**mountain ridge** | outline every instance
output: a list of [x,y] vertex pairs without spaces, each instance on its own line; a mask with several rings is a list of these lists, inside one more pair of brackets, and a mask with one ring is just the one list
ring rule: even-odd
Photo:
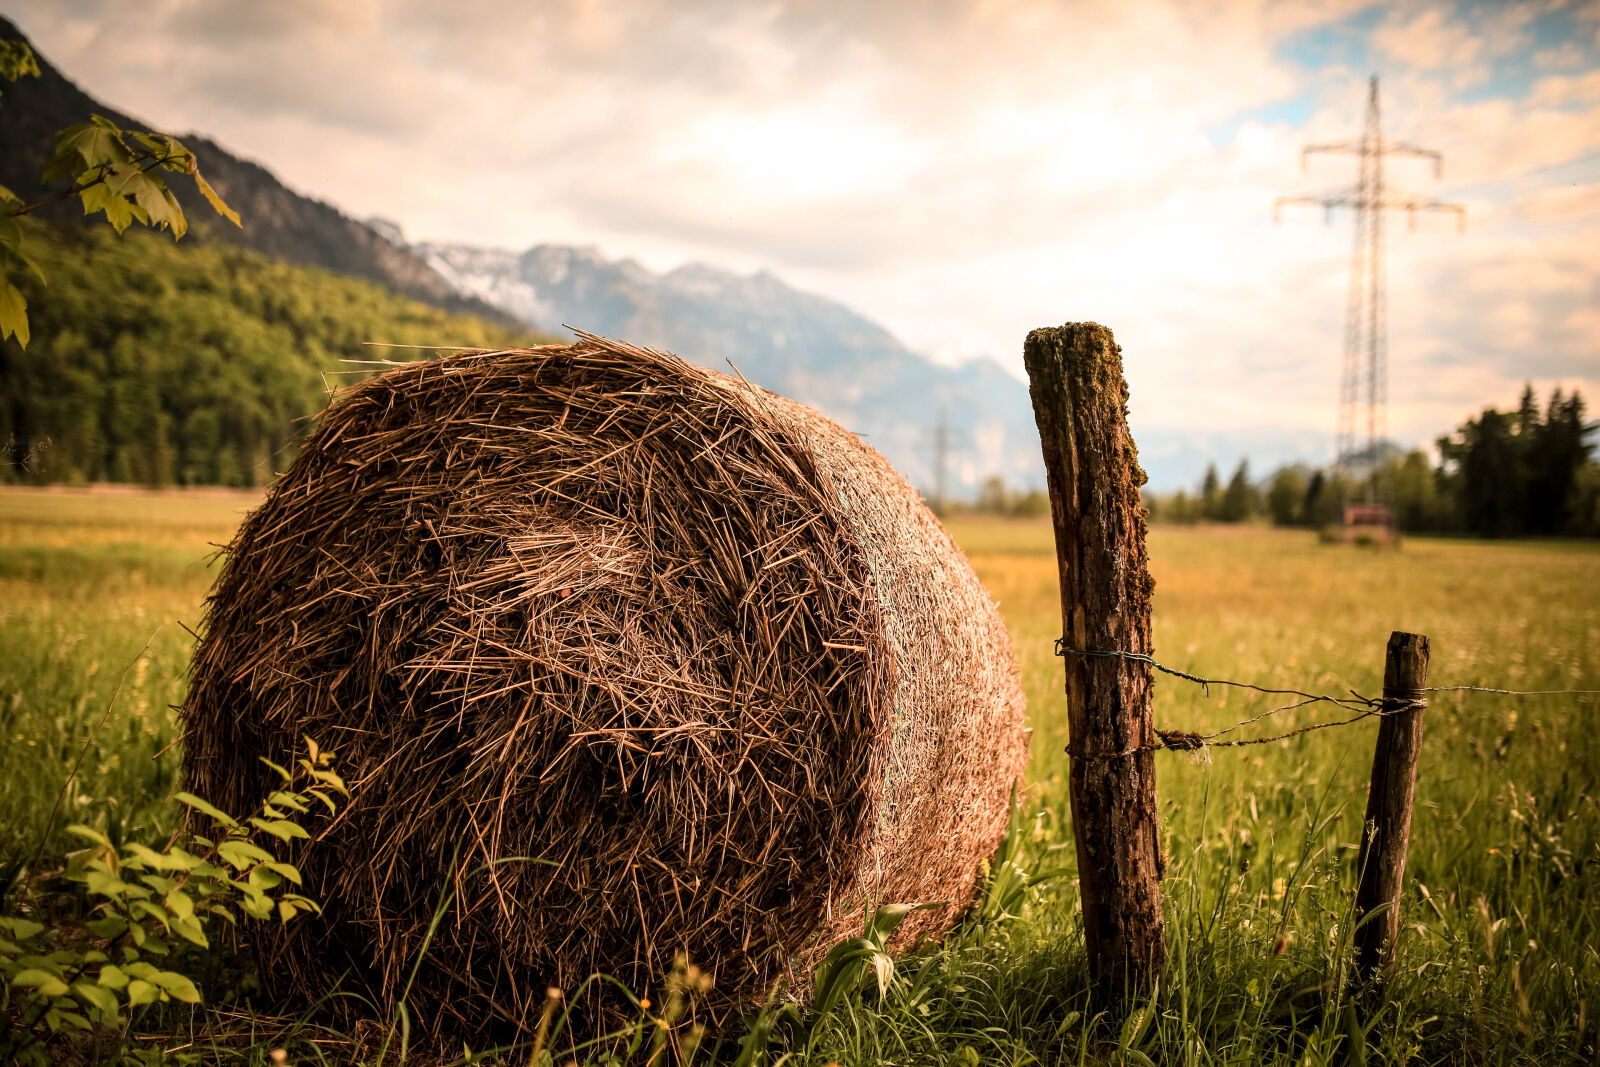
[[[233,154],[205,135],[191,133],[178,136],[195,154],[207,179],[244,220],[242,229],[218,219],[190,181],[179,178],[169,183],[191,223],[192,235],[248,249],[291,263],[319,268],[381,284],[399,294],[448,311],[475,314],[505,326],[513,320],[498,309],[462,294],[411,251],[326,203],[288,189],[267,167]],[[99,113],[125,129],[144,130],[150,126],[89,96],[55,67],[34,47],[41,75],[6,84],[0,103],[0,183],[27,200],[40,188],[39,173],[52,152],[55,132]],[[68,199],[35,213],[62,222],[85,220],[76,203]],[[0,14],[0,38],[29,40],[19,27]]]
[[[952,448],[946,482],[953,496],[970,496],[984,479],[997,473],[1013,485],[1042,486],[1042,473],[1027,386],[987,356],[953,366],[936,362],[904,346],[887,329],[839,301],[792,287],[770,270],[742,274],[696,261],[657,273],[628,258],[609,260],[596,247],[540,243],[520,252],[425,240],[409,246],[449,282],[537,329],[552,330],[568,325],[671,351],[690,361],[716,369],[734,368],[754,383],[815,406],[877,447],[908,479],[930,491],[937,484],[935,429],[943,411]],[[368,224],[400,237],[398,224],[379,219]]]

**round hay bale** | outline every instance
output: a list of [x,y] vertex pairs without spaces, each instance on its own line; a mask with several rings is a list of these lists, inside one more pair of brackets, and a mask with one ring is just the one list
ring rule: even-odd
[[1027,746],[1017,671],[1003,622],[961,552],[912,490],[871,447],[808,408],[671,356],[585,335],[577,345],[467,354],[403,366],[346,390],[227,550],[184,707],[188,788],[234,811],[252,807],[272,784],[257,757],[287,763],[309,737],[339,753],[354,799],[297,857],[325,920],[288,924],[266,948],[273,973],[314,991],[348,967],[383,998],[403,989],[447,884],[456,892],[429,946],[416,990],[469,1028],[536,1018],[549,984],[571,990],[602,971],[641,991],[655,989],[679,952],[711,972],[722,1006],[737,1004],[838,938],[859,932],[865,909],[882,902],[947,902],[946,909],[916,912],[899,931],[899,944],[946,931],[972,898],[980,864],[1001,837]]

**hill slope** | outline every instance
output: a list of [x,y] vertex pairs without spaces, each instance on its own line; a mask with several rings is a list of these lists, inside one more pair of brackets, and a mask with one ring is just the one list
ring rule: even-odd
[[953,495],[970,495],[985,476],[1001,474],[1012,484],[1043,485],[1037,441],[1027,387],[992,360],[979,358],[956,367],[940,365],[906,348],[883,327],[838,302],[792,288],[770,273],[739,275],[696,263],[659,275],[631,260],[609,261],[590,249],[544,244],[522,253],[424,242],[413,246],[439,273],[459,287],[531,325],[551,331],[565,324],[669,350],[705,366],[726,370],[730,361],[750,381],[810,404],[866,438],[915,484],[931,490],[935,480],[935,428],[942,411],[947,413],[950,433],[949,487]]
[[62,227],[32,222],[28,240],[49,284],[19,275],[33,323],[33,340],[25,351],[12,339],[0,344],[0,441],[6,445],[0,481],[77,482],[98,480],[247,486],[262,483],[281,467],[326,399],[324,374],[351,372],[344,359],[406,358],[426,352],[373,350],[361,342],[497,347],[540,340],[528,329],[515,330],[399,297],[371,283],[283,263],[237,248],[181,242],[139,230],[119,238],[107,227]]
[[[408,297],[449,310],[465,311],[496,320],[502,314],[456,290],[416,255],[327,204],[291,191],[261,166],[232,155],[204,136],[174,133],[196,154],[209,181],[243,219],[243,229],[219,220],[187,180],[172,180],[171,186],[200,237],[219,240],[284,260],[376,282]],[[0,183],[28,200],[41,191],[39,172],[51,153],[55,131],[101,113],[125,128],[146,129],[147,125],[89,97],[39,55],[40,78],[27,77],[5,85],[0,105]],[[82,219],[81,210],[68,202],[48,213],[55,219]],[[20,29],[0,15],[0,39],[26,39]]]

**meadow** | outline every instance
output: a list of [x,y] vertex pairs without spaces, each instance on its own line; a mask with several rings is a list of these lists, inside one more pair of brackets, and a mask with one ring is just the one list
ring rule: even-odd
[[[1087,997],[1066,785],[1066,722],[1061,667],[1051,648],[1060,627],[1053,544],[1047,521],[961,518],[949,525],[1003,610],[1020,657],[1034,734],[1031,766],[1008,841],[993,863],[990,892],[954,936],[901,960],[888,994],[860,993],[814,1024],[790,1063],[1600,1063],[1600,697],[1433,693],[1428,708],[1396,974],[1381,990],[1347,993],[1355,865],[1376,721],[1206,755],[1158,754],[1170,962],[1155,997],[1113,1016],[1098,1012]],[[175,822],[180,758],[171,706],[182,700],[186,659],[221,545],[256,496],[247,492],[95,493],[0,490],[0,725],[8,753],[0,785],[0,864],[8,902],[20,867],[32,857],[66,775],[82,753],[82,769],[43,848],[46,867],[77,844],[58,829],[68,820],[101,826],[114,839],[162,843]],[[1156,657],[1195,674],[1336,694],[1378,692],[1389,631],[1412,630],[1432,638],[1431,686],[1600,690],[1600,548],[1590,544],[1409,539],[1397,551],[1319,544],[1312,534],[1253,526],[1153,528]],[[371,1043],[320,1028],[296,1006],[218,1004],[208,1010],[152,1009],[123,1047],[263,1064],[280,1044],[293,1062],[374,1060]],[[1271,697],[1158,678],[1156,725],[1208,733],[1270,708]],[[1243,728],[1234,738],[1306,725],[1330,714],[1310,707]],[[733,1058],[739,1034],[729,1034],[720,1054]]]

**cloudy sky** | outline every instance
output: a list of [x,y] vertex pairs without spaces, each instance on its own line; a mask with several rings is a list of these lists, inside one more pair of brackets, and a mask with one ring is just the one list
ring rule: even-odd
[[1446,215],[1390,220],[1391,426],[1397,440],[1423,443],[1486,404],[1511,405],[1523,382],[1600,390],[1600,0],[1372,5],[1346,0],[1043,3],[942,0],[875,4],[512,2],[505,0],[302,0],[298,2],[12,0],[5,7],[49,58],[93,94],[172,132],[199,130],[355,216],[390,216],[411,236],[518,248],[546,241],[588,244],[661,270],[692,259],[740,270],[771,269],[793,284],[838,298],[883,323],[911,346],[949,360],[985,353],[1018,370],[1021,339],[1031,327],[1089,318],[1111,326],[1125,349],[1137,431],[1210,448],[1331,456],[1351,220],[1303,208],[1272,224],[1275,196],[1329,190],[1354,180],[1352,157],[1318,157],[1302,173],[1299,146],[1359,133],[1370,72],[1381,76],[1386,132],[1445,153],[1442,179],[1421,161],[1392,160],[1391,184],[1467,205],[1466,234]]

